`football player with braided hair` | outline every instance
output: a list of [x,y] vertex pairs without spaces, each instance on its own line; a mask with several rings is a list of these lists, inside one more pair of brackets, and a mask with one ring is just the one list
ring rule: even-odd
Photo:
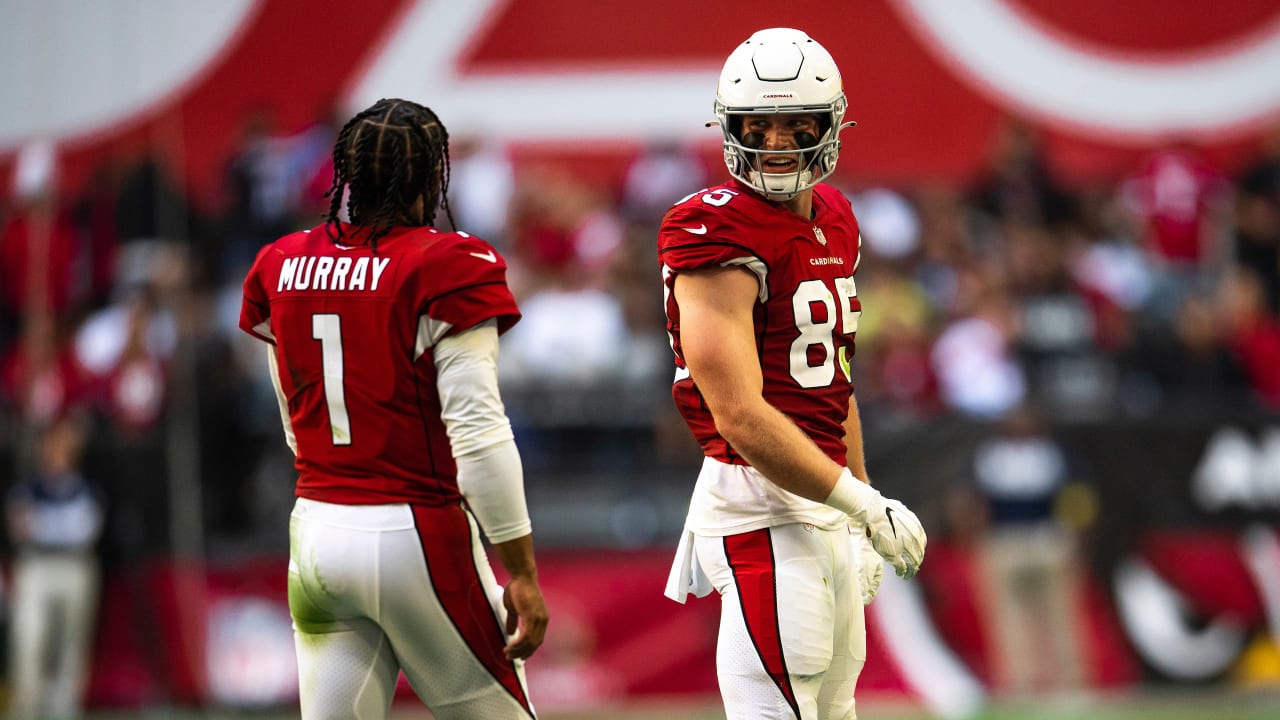
[[849,364],[861,309],[854,278],[859,262],[860,234],[848,199],[823,182],[836,168],[846,105],[840,73],[828,51],[799,29],[775,28],[758,31],[729,55],[720,77],[714,106],[731,181],[680,199],[662,219],[658,240],[669,333],[675,355],[674,401],[705,454],[665,593],[677,601],[718,591],[722,603],[716,670],[727,716],[732,719],[855,718],[854,687],[867,655],[863,606],[874,599],[885,559],[903,579],[914,576],[924,557],[926,536],[917,517],[899,501],[885,498],[869,484]]
[[[521,317],[506,281],[506,264],[491,245],[466,233],[432,227],[439,208],[448,213],[448,133],[433,111],[406,99],[383,99],[355,115],[341,130],[332,151],[335,169],[328,220],[320,226],[283,237],[261,250],[245,281],[240,327],[267,344],[267,357],[288,444],[296,455],[297,497],[291,518],[288,593],[298,656],[302,718],[387,718],[400,671],[437,718],[534,718],[522,664],[542,643],[549,618],[538,581],[520,457],[495,379],[499,337]],[[481,540],[486,535],[510,579],[499,587]]]

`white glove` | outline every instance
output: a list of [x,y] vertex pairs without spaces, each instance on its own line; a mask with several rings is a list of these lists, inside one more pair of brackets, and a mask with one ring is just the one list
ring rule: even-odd
[[825,504],[845,511],[857,526],[868,528],[871,544],[878,553],[892,564],[897,575],[908,580],[914,576],[923,560],[927,538],[917,517],[899,501],[885,498],[868,484],[854,478],[846,467]]
[[881,511],[868,513],[867,527],[871,530],[870,541],[876,551],[894,566],[896,574],[905,579],[909,579],[915,575],[924,557],[927,537],[917,516],[898,500],[880,497],[883,503]]
[[855,550],[858,554],[860,590],[864,606],[870,604],[876,596],[883,577],[883,559],[871,544],[865,530],[860,527],[852,527],[851,532],[854,536],[852,540]]

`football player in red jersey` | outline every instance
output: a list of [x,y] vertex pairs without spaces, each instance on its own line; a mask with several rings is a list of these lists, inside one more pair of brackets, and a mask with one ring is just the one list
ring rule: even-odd
[[847,198],[822,182],[835,168],[846,105],[840,74],[830,55],[802,31],[778,28],[759,31],[729,55],[720,78],[715,105],[731,182],[687,196],[668,211],[659,230],[659,257],[664,278],[667,321],[677,369],[672,396],[705,455],[665,594],[677,601],[716,590],[723,598],[716,667],[728,718],[855,718],[853,689],[867,655],[863,607],[877,591],[884,556],[902,578],[913,577],[923,558],[926,538],[917,517],[898,501],[885,498],[867,483],[860,424],[848,370],[861,307],[853,277],[859,262],[860,233]]
[[[444,232],[432,227],[439,206],[448,211],[448,135],[434,112],[413,102],[385,98],[354,117],[342,128],[334,147],[334,177],[327,223],[282,238],[262,249],[245,281],[240,327],[269,344],[268,358],[288,442],[296,454],[297,498],[290,523],[289,606],[294,622],[303,718],[386,718],[400,671],[437,718],[533,718],[522,663],[542,644],[548,617],[537,576],[520,459],[495,379],[498,337],[521,316],[505,280],[506,263],[488,243],[462,232]],[[478,533],[483,530],[511,578],[504,589],[497,584]],[[339,220],[345,189],[350,223]]]

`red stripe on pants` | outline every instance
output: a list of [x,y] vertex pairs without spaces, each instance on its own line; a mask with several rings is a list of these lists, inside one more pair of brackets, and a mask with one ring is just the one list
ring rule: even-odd
[[504,628],[489,603],[475,561],[471,530],[465,512],[460,506],[434,507],[413,506],[413,514],[434,590],[444,610],[467,645],[485,668],[533,717],[533,711],[519,679],[513,662],[505,658],[503,651],[506,641]]
[[747,629],[763,666],[798,717],[800,713],[786,666],[780,633],[773,551],[769,528],[742,534],[725,536],[723,540],[726,558],[733,572],[743,615]]

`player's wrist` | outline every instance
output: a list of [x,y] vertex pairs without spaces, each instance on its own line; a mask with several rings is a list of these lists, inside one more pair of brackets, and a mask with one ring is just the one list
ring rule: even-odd
[[831,492],[825,501],[826,505],[842,511],[851,517],[864,522],[867,511],[880,499],[880,493],[866,483],[854,477],[848,468],[844,468]]

